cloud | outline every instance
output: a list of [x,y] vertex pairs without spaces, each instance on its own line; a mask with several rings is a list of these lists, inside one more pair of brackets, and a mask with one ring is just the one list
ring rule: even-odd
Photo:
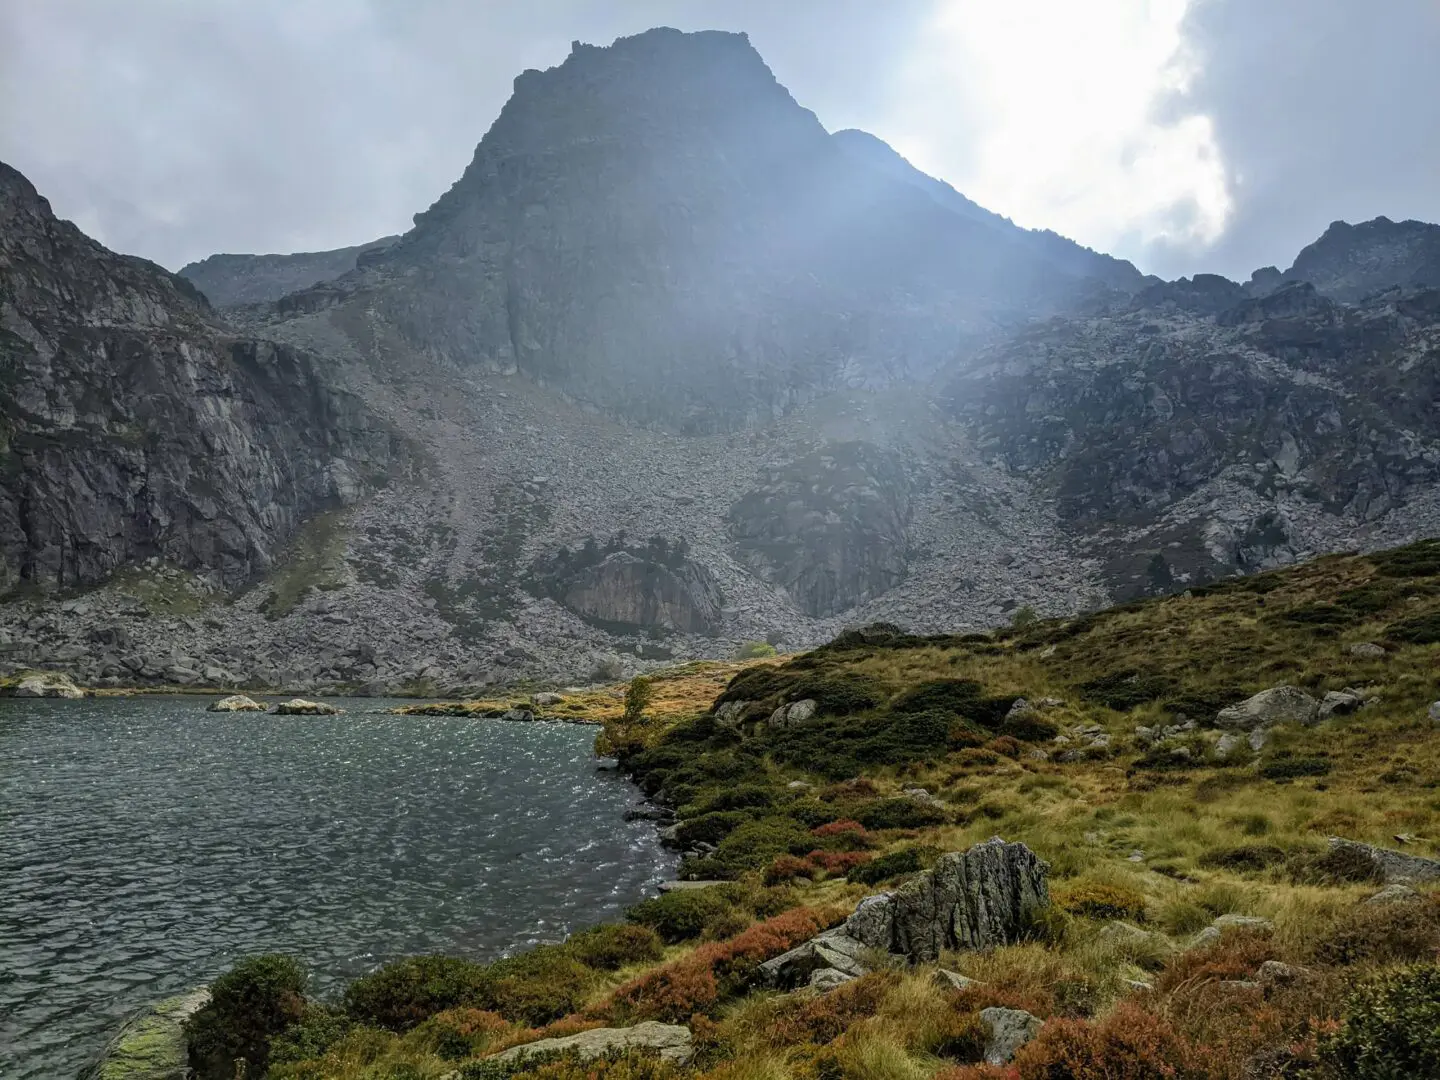
[[1193,60],[1182,35],[1188,0],[1095,4],[1061,0],[947,0],[936,5],[925,40],[898,74],[890,125],[899,149],[919,166],[942,176],[979,203],[1030,227],[1048,227],[1094,247],[1141,260],[1155,244],[1199,251],[1221,236],[1234,209],[1212,120],[1202,113],[1174,109],[1194,77]]

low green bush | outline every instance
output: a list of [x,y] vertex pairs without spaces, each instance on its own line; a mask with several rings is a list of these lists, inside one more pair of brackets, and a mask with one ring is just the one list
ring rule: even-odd
[[769,808],[776,802],[777,794],[773,788],[760,784],[750,783],[728,787],[691,806],[682,808],[681,816],[686,818],[711,813],[741,810]]
[[775,646],[767,642],[761,641],[746,641],[736,651],[735,656],[736,660],[747,660],[776,657],[777,653]]
[[814,839],[806,825],[792,817],[768,817],[746,821],[731,832],[718,844],[715,851],[703,859],[682,867],[682,873],[724,880],[733,880],[748,871],[765,867],[777,856],[782,854],[803,855],[814,848]]
[[724,811],[703,814],[699,817],[684,821],[678,826],[676,834],[677,840],[685,846],[692,846],[698,842],[718,844],[738,826],[750,819],[750,815],[740,811]]
[[1325,776],[1331,772],[1332,766],[1328,760],[1318,757],[1285,756],[1278,755],[1260,765],[1259,772],[1263,778],[1275,780],[1285,780],[1302,777]]
[[1228,870],[1234,872],[1259,872],[1269,867],[1284,863],[1290,854],[1278,846],[1266,844],[1249,844],[1207,852],[1200,857],[1199,862],[1202,867]]
[[333,1046],[350,1034],[357,1026],[356,1021],[337,1007],[311,1002],[306,1005],[300,1019],[271,1040],[269,1060],[272,1066],[302,1061],[321,1057]]
[[847,882],[872,885],[903,875],[917,872],[925,868],[935,855],[932,850],[920,847],[906,847],[886,854],[851,869],[847,875]]
[[1314,959],[1328,965],[1382,964],[1405,963],[1434,958],[1440,948],[1440,902],[1429,899],[1422,902],[1403,904],[1359,905],[1329,932],[1318,937],[1312,946]]
[[362,1022],[395,1031],[406,1031],[439,1011],[462,1006],[483,1007],[486,969],[484,965],[458,958],[438,955],[426,955],[405,958],[389,963],[351,983],[344,993],[345,1008],[351,1016]]
[[1376,553],[1368,556],[1369,561],[1374,565],[1381,576],[1395,578],[1407,578],[1431,576],[1440,576],[1440,539],[1428,539],[1406,546]]
[[1346,1018],[1339,1030],[1320,1039],[1317,1052],[1320,1062],[1338,1076],[1353,1080],[1399,1080],[1403,1078],[1434,1076],[1440,1065],[1440,966],[1430,963],[1382,976],[1358,987],[1347,1003]]
[[308,977],[297,961],[285,955],[269,954],[242,959],[211,985],[211,1001],[186,1021],[185,1034],[190,1049],[191,1065],[201,1080],[227,1080],[234,1076],[235,1059],[245,1060],[250,1075],[263,1076],[268,1067],[272,1040],[290,1026],[300,1022],[306,1015],[304,992]]
[[1440,614],[1431,614],[1397,622],[1388,626],[1385,632],[1387,638],[1393,641],[1418,645],[1435,644],[1440,642]]
[[566,942],[566,949],[586,966],[599,971],[612,971],[632,964],[653,962],[663,958],[663,941],[654,929],[645,925],[603,924],[572,935]]
[[732,905],[719,890],[712,888],[693,890],[677,890],[643,901],[627,910],[626,917],[632,922],[651,929],[666,943],[675,944],[699,938],[711,920],[730,909]]
[[946,823],[949,816],[944,809],[929,802],[905,797],[898,797],[873,801],[860,807],[853,816],[867,829],[918,828]]
[[564,946],[542,946],[497,961],[484,969],[479,1007],[495,1011],[507,1019],[537,1027],[542,1026],[580,1009],[596,984],[595,973]]
[[1098,677],[1080,684],[1077,689],[1084,699],[1117,711],[1128,711],[1142,704],[1172,695],[1177,690],[1177,682],[1174,678],[1158,675],[1147,675],[1131,670],[1122,670]]
[[999,734],[1025,742],[1038,742],[1052,740],[1060,731],[1059,725],[1035,710],[1023,710],[1009,714],[998,729]]

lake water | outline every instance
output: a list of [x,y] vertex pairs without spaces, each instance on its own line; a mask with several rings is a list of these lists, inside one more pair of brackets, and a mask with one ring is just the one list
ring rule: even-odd
[[207,714],[204,698],[138,698],[71,701],[0,701],[0,1078],[72,1078],[131,1011],[215,977],[240,956],[265,951],[290,952],[309,965],[313,989],[325,993],[390,958],[439,951],[485,959],[615,916],[673,873],[675,860],[660,848],[652,824],[621,820],[639,797],[615,772],[599,770],[591,751],[595,728],[574,725],[395,716],[365,712],[384,703],[350,701],[344,717]]

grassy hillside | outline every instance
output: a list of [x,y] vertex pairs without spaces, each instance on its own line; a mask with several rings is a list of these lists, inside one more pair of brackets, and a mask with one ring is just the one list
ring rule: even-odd
[[[1334,835],[1432,856],[1440,854],[1440,727],[1426,712],[1440,694],[1440,540],[1376,555],[1339,557],[1072,619],[1040,622],[990,635],[920,638],[882,627],[847,633],[823,648],[777,663],[691,668],[633,686],[577,702],[606,723],[600,741],[653,797],[677,809],[688,876],[732,883],[639,904],[627,923],[489,966],[437,959],[391,966],[353,986],[342,1008],[313,1006],[278,1042],[273,1077],[545,1077],[701,1075],[721,1080],[929,1080],[1102,1078],[1440,1075],[1440,897],[1423,885],[1407,903],[1365,903],[1381,886],[1368,867],[1327,849]],[[982,982],[959,992],[936,984],[932,969],[882,970],[825,995],[763,993],[752,985],[757,963],[842,918],[858,899],[992,834],[1027,843],[1051,864],[1052,912],[1022,945],[944,957],[941,965]],[[697,1058],[685,1068],[631,1053],[582,1066],[566,1059],[519,1068],[484,1056],[534,1037],[649,1019],[689,1023],[697,1038]],[[1260,746],[1212,727],[1217,710],[1282,683],[1320,696],[1350,687],[1364,706],[1313,724],[1277,725]],[[1007,1070],[977,1064],[984,1033],[977,1012],[991,1004],[1025,1008],[1047,1024]],[[777,724],[770,717],[797,702],[814,702],[813,716]]]

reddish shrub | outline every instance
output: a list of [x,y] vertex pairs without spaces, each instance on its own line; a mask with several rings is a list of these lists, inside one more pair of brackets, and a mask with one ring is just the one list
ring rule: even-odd
[[752,926],[729,940],[702,945],[688,956],[645,973],[616,989],[609,999],[596,1008],[595,1016],[632,1021],[647,1019],[682,1020],[709,1009],[750,982],[760,964],[804,942],[845,917],[844,909],[803,907],[787,911]]
[[576,1015],[571,1015],[541,1027],[510,1027],[507,1032],[490,1041],[486,1047],[486,1053],[497,1053],[514,1046],[529,1043],[539,1039],[564,1037],[602,1026],[604,1022]]
[[1023,751],[1023,747],[1019,740],[1009,735],[1001,735],[984,744],[984,749],[993,753],[1014,759],[1018,759]]
[[827,838],[853,834],[863,837],[867,835],[867,831],[859,822],[852,819],[839,819],[816,827],[810,831],[818,838]]
[[1128,1001],[1098,1022],[1054,1018],[1046,1023],[1037,1037],[1017,1052],[1014,1062],[1016,1080],[1201,1080],[1208,1072],[1196,1050],[1163,1019]]
[[1188,987],[1221,980],[1249,980],[1260,964],[1275,957],[1275,948],[1268,934],[1262,931],[1234,930],[1225,933],[1221,940],[1207,948],[1182,952],[1170,962],[1157,978],[1157,991],[1163,994],[1181,992]]
[[828,876],[843,876],[856,866],[869,862],[874,858],[873,853],[865,851],[826,851],[817,849],[809,853],[806,859],[814,867]]
[[764,871],[763,880],[766,885],[775,885],[794,881],[798,879],[810,879],[816,876],[818,869],[810,860],[787,854],[776,857]]

